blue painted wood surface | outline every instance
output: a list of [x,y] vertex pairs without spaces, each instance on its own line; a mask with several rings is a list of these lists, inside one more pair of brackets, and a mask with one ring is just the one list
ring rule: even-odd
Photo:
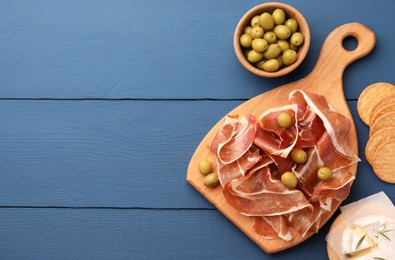
[[312,40],[307,59],[297,71],[279,79],[263,79],[248,73],[240,65],[233,54],[232,41],[234,28],[244,12],[262,2],[256,1],[125,1],[75,1],[10,1],[0,1],[0,259],[166,259],[203,258],[254,259],[325,258],[326,245],[325,238],[332,220],[316,235],[297,247],[274,255],[267,255],[231,223],[185,181],[186,168],[197,145],[214,124],[229,111],[247,99],[278,86],[305,77],[314,66],[324,39],[333,29],[342,24],[355,21],[366,25],[376,33],[377,42],[374,50],[366,57],[351,64],[344,74],[344,90],[357,127],[361,161],[353,188],[345,204],[383,190],[395,202],[395,186],[379,181],[367,163],[363,153],[368,137],[368,129],[356,114],[356,100],[365,87],[379,81],[394,83],[395,37],[389,28],[395,28],[394,6],[391,0],[364,1],[284,1],[300,10],[309,22]]

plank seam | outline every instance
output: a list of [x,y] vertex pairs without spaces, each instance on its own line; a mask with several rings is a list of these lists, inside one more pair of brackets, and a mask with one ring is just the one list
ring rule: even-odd
[[244,101],[248,100],[247,98],[233,99],[210,98],[182,98],[178,99],[174,98],[0,98],[1,101]]
[[218,210],[215,208],[165,208],[143,207],[98,207],[92,206],[92,207],[66,206],[0,206],[0,209],[84,209],[105,210],[177,210],[175,211],[191,210],[195,211],[200,210],[207,210],[209,211],[214,210]]
[[[172,101],[170,102],[177,101],[246,101],[250,99],[246,98],[238,98],[240,99],[234,98],[227,99],[217,98],[178,98],[180,99],[174,98],[0,98],[0,101]],[[346,99],[346,101],[353,102],[355,102],[359,100],[357,99]]]

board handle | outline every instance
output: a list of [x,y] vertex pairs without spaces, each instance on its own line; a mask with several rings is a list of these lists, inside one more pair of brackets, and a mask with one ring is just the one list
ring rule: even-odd
[[[345,68],[354,61],[368,54],[373,48],[375,44],[375,33],[360,23],[349,23],[338,27],[331,32],[326,39],[323,45],[316,64],[311,74],[317,79],[317,76],[321,80],[328,80],[331,82],[342,82],[342,76]],[[343,40],[347,37],[354,37],[357,41],[357,47],[353,50],[348,50],[343,47]],[[331,78],[325,78],[328,74]]]

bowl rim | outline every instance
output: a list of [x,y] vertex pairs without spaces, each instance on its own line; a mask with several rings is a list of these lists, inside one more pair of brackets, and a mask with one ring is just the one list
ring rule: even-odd
[[[282,3],[278,2],[267,2],[253,7],[246,12],[239,21],[234,32],[233,43],[235,53],[239,61],[243,67],[254,74],[258,76],[270,78],[279,77],[285,75],[289,73],[298,67],[303,61],[306,56],[310,46],[311,37],[310,34],[310,30],[307,22],[303,15],[295,8],[287,4]],[[271,12],[278,8],[283,9],[286,14],[288,18],[292,18],[296,20],[299,26],[299,30],[304,36],[304,42],[298,51],[298,58],[295,63],[289,66],[284,67],[279,70],[275,72],[267,72],[263,70],[257,68],[250,63],[245,57],[241,46],[239,42],[240,37],[245,28],[252,18],[253,16],[266,11]]]

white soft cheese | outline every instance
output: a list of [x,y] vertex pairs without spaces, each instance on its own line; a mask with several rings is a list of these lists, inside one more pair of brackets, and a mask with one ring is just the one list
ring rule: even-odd
[[[386,196],[384,192],[380,192],[360,200],[341,207],[342,216],[344,220],[329,233],[327,239],[328,243],[339,259],[343,260],[350,259],[357,259],[361,260],[366,259],[384,259],[388,260],[391,259],[395,260],[395,208],[391,200]],[[357,248],[361,250],[355,250],[359,240],[362,236],[354,233],[357,226],[363,230],[371,240],[373,247],[362,242]],[[349,239],[346,238],[348,235]]]
[[357,219],[354,223],[355,228],[346,228],[343,233],[342,242],[342,246],[343,254],[351,255],[351,259],[357,259],[361,260],[368,259],[395,259],[395,219],[377,215],[372,215]]
[[365,232],[371,237],[373,242],[377,245],[377,251],[370,255],[371,259],[375,257],[385,259],[395,259],[395,219],[377,215],[373,215],[358,219],[354,223],[362,227]]
[[344,254],[348,254],[352,255],[362,250],[374,247],[375,245],[368,235],[361,227],[357,226],[354,228],[346,228],[343,233],[342,240],[342,253]]

